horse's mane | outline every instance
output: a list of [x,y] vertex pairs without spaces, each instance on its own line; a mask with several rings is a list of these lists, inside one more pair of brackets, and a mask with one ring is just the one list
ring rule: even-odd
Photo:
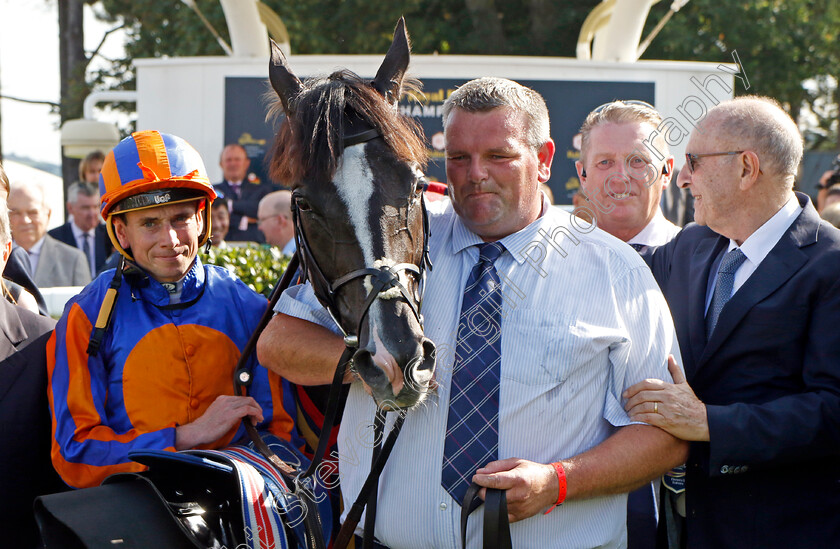
[[[343,150],[345,112],[354,112],[374,128],[378,129],[388,145],[399,159],[406,162],[416,162],[422,169],[428,160],[422,129],[415,120],[399,113],[398,109],[387,102],[374,87],[349,70],[339,70],[327,77],[307,79],[298,95],[290,99],[290,108],[295,114],[283,122],[272,149],[270,175],[276,181],[291,186],[306,179],[328,182],[333,177]],[[409,80],[402,85],[407,91],[419,91],[419,83],[415,80]],[[270,114],[282,112],[282,106],[275,93],[276,102],[270,107]]]

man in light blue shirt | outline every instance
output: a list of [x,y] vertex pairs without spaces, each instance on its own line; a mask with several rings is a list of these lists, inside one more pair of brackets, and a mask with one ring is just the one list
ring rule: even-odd
[[[540,94],[509,80],[485,77],[465,84],[449,97],[444,107],[449,197],[430,205],[432,271],[423,303],[426,334],[437,346],[437,393],[408,413],[403,430],[381,478],[375,535],[380,544],[393,548],[459,547],[460,505],[442,485],[442,466],[462,296],[467,279],[479,259],[478,244],[497,241],[505,247],[495,264],[502,292],[498,425],[498,460],[476,464],[475,483],[506,490],[514,547],[623,547],[626,543],[626,493],[685,460],[685,446],[659,428],[632,423],[623,409],[622,391],[646,377],[668,380],[667,354],[679,355],[672,322],[663,298],[645,264],[629,246],[558,208],[550,208],[538,186],[548,180],[555,147],[549,135],[548,112]],[[261,363],[304,385],[328,382],[344,346],[328,314],[317,303],[309,285],[288,289],[257,348]],[[346,509],[353,502],[369,470],[374,404],[359,381],[351,387],[339,434],[339,464]],[[544,516],[561,493],[555,461],[566,474],[565,504]],[[469,547],[480,547],[481,509],[468,530]]]

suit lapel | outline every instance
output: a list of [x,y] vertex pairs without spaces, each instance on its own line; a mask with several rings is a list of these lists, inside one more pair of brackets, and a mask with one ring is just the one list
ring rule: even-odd
[[808,201],[801,205],[805,208],[753,273],[726,304],[722,310],[716,327],[698,363],[698,367],[709,360],[753,307],[780,287],[805,265],[809,257],[799,248],[816,242],[819,217]]
[[0,305],[0,401],[2,401],[9,392],[15,381],[26,366],[25,361],[19,359],[15,352],[18,345],[27,338],[27,332],[16,313],[14,306],[4,300]]
[[706,346],[705,327],[705,306],[707,285],[711,268],[717,256],[728,243],[728,239],[721,236],[715,239],[705,239],[700,242],[691,258],[689,273],[689,283],[686,290],[690,293],[688,301],[689,305],[688,315],[689,319],[689,331],[694,371],[686,371],[687,379],[691,381],[696,370],[699,366],[701,357]]

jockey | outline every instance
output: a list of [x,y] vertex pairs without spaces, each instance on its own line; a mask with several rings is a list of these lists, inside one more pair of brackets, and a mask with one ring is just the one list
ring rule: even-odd
[[96,486],[109,474],[146,469],[127,455],[137,449],[184,450],[194,448],[219,448],[247,439],[242,421],[253,421],[259,429],[290,441],[294,421],[283,407],[283,387],[280,377],[258,366],[255,357],[249,363],[253,379],[246,396],[234,396],[233,375],[237,361],[268,303],[222,267],[203,265],[196,253],[210,238],[210,205],[215,195],[198,152],[182,138],[153,131],[141,131],[123,140],[107,155],[100,177],[101,210],[112,243],[122,256],[118,269],[105,271],[67,304],[48,346],[49,397],[53,422],[52,462],[66,484],[76,488]]

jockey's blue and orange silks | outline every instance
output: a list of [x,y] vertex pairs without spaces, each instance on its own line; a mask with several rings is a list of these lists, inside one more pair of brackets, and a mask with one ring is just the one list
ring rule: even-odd
[[[95,358],[85,352],[98,312],[114,270],[106,271],[68,303],[47,348],[49,384],[48,388],[53,424],[52,457],[54,466],[68,486],[79,488],[99,485],[105,477],[116,472],[139,471],[145,467],[128,459],[128,451],[139,449],[175,450],[175,427],[196,421],[219,395],[233,395],[233,374],[238,358],[266,308],[268,302],[222,268],[202,265],[198,259],[184,278],[180,305],[170,306],[169,292],[159,283],[142,273],[126,275],[115,304],[113,321]],[[253,357],[249,363],[254,381],[247,391],[261,406],[265,420],[257,426],[289,441],[294,422],[283,406],[283,386],[279,377],[260,366]],[[241,423],[218,440],[198,448],[221,448],[246,436]]]

